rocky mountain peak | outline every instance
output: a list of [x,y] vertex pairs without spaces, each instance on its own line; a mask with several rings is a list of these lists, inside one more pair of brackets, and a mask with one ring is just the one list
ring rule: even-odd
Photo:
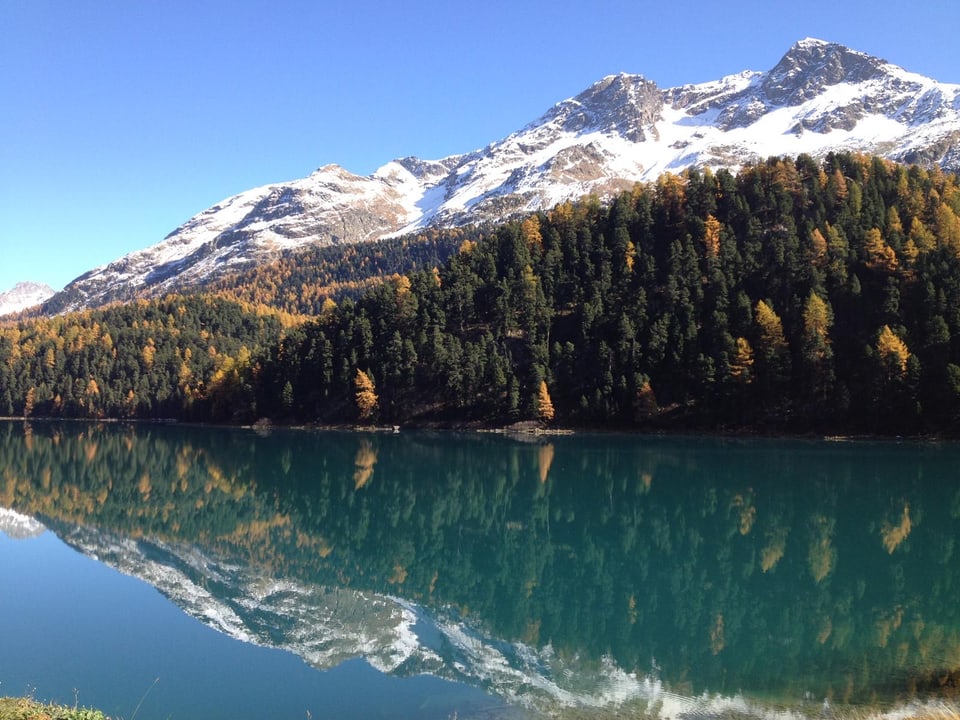
[[41,304],[53,295],[55,291],[47,285],[33,282],[19,282],[12,289],[0,293],[0,316],[17,312]]
[[176,289],[199,284],[304,246],[363,242],[436,227],[492,222],[590,194],[603,198],[668,171],[675,173],[692,166],[734,169],[770,156],[808,154],[816,158],[838,150],[877,153],[892,160],[937,165],[952,172],[960,169],[960,85],[944,84],[835,43],[809,38],[797,42],[770,71],[746,71],[708,82],[663,89],[643,76],[622,73],[602,78],[582,92],[553,106],[535,122],[480,149],[431,161],[407,156],[388,162],[370,176],[358,176],[337,165],[323,166],[306,178],[252,189],[227,199],[188,220],[162,242],[84,274],[43,305],[49,314],[95,306],[114,300],[161,295]]
[[858,83],[884,75],[884,61],[838,44],[810,38],[795,43],[778,63],[767,75],[761,87],[771,101],[780,105],[791,106],[798,105],[818,95],[827,87],[843,83]]
[[563,130],[571,132],[583,132],[587,130],[600,130],[618,133],[632,142],[642,142],[645,138],[645,130],[661,119],[664,103],[663,93],[654,82],[647,80],[642,76],[621,73],[605,77],[575,97],[556,105],[552,114],[561,120]]

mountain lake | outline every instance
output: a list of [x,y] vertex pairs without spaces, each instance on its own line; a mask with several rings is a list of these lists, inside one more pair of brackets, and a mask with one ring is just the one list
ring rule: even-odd
[[960,444],[924,442],[678,437],[606,434],[544,435],[410,431],[391,433],[76,422],[2,421],[0,433],[0,694],[93,707],[125,720],[181,718],[351,718],[862,717],[873,712],[899,718],[906,709],[952,703],[960,685],[960,477]]

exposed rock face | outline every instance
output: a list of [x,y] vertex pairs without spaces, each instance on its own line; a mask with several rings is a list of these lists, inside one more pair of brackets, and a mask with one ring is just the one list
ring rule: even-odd
[[562,102],[543,118],[549,120],[552,114],[559,120],[560,127],[565,131],[579,134],[590,131],[598,131],[617,134],[634,143],[644,142],[648,138],[647,133],[662,117],[664,102],[663,94],[655,83],[635,75],[620,74],[606,77],[571,100]]
[[824,155],[835,150],[877,153],[893,160],[960,169],[960,86],[940,83],[834,43],[808,39],[796,43],[770,72],[747,71],[711,82],[663,90],[642,75],[609,75],[573,98],[558,103],[535,122],[481,150],[433,161],[409,157],[389,162],[370,176],[359,176],[331,164],[303,179],[250,190],[228,199],[188,220],[160,243],[83,274],[44,306],[51,313],[96,306],[112,300],[161,295],[177,288],[196,285],[274,256],[278,251],[316,244],[358,243],[422,229],[501,220],[515,214],[544,208],[591,193],[604,197],[663,174],[694,166],[734,168],[775,155]]
[[826,88],[843,83],[858,84],[882,77],[886,63],[881,60],[849,49],[840,45],[807,39],[797,43],[766,76],[760,87],[770,102],[777,105],[795,106],[819,96]]

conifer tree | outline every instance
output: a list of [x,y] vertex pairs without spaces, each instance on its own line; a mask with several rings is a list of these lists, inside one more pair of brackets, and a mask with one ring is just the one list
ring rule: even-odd
[[536,401],[537,418],[543,422],[548,423],[554,419],[554,408],[548,390],[546,382],[542,380],[539,385]]
[[757,327],[757,335],[755,347],[756,371],[764,404],[770,408],[777,408],[783,405],[787,400],[785,389],[790,376],[790,354],[781,319],[769,304],[762,300],[757,303],[754,312],[754,320]]
[[370,420],[373,416],[378,404],[378,397],[375,391],[375,385],[371,377],[365,372],[357,368],[354,383],[356,390],[355,398],[357,407],[359,412],[360,419],[365,421]]
[[889,377],[896,378],[902,378],[906,375],[908,361],[910,353],[905,342],[894,333],[888,325],[884,325],[879,334],[876,346],[877,353],[884,368],[887,372]]

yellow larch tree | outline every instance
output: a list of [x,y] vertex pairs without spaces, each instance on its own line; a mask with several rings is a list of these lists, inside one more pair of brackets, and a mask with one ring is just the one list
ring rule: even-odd
[[541,381],[537,392],[536,405],[537,416],[539,420],[548,423],[554,419],[554,408],[548,390],[547,385],[545,381]]
[[711,259],[715,258],[719,255],[720,247],[720,243],[721,223],[712,215],[709,213],[704,223],[704,240],[706,257]]
[[809,246],[807,252],[807,257],[810,263],[815,266],[820,266],[826,263],[828,247],[827,242],[823,234],[818,228],[814,228],[809,237]]
[[898,260],[895,251],[885,241],[880,230],[876,227],[867,231],[865,238],[865,249],[867,256],[867,266],[873,269],[891,273],[897,270]]
[[905,342],[894,333],[888,325],[884,325],[879,334],[876,346],[876,350],[883,364],[892,374],[902,378],[906,373],[910,353]]
[[764,350],[778,352],[786,348],[786,342],[781,319],[768,303],[760,299],[757,304],[755,310],[755,319],[760,331],[760,340]]
[[371,419],[378,405],[378,397],[375,391],[375,384],[369,375],[358,368],[356,374],[354,381],[356,389],[355,399],[361,420],[367,420]]
[[911,221],[910,230],[908,236],[910,241],[914,244],[919,254],[930,252],[936,248],[936,237],[917,216]]
[[937,220],[936,233],[939,246],[947,248],[956,255],[960,257],[960,219],[950,206],[945,203],[941,203],[937,210]]
[[737,382],[744,384],[750,384],[752,381],[752,367],[754,363],[754,355],[753,350],[748,340],[742,337],[738,337],[735,342],[735,349],[733,357],[730,363],[730,376]]
[[829,352],[830,343],[829,332],[833,322],[833,316],[830,307],[815,291],[811,291],[803,311],[803,336],[804,352],[811,361],[822,361]]
[[532,215],[522,222],[521,227],[521,232],[523,237],[526,241],[531,249],[542,249],[542,235],[540,227],[540,222],[538,216]]

